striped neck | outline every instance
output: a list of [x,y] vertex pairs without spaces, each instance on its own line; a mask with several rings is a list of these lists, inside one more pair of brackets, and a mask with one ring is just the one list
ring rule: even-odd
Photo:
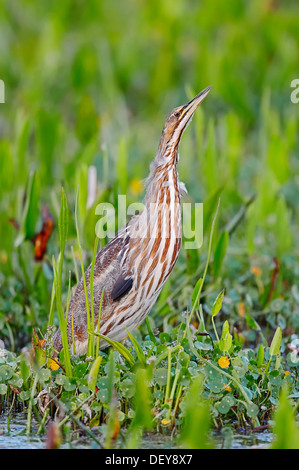
[[154,233],[156,237],[170,238],[173,232],[176,237],[180,237],[181,229],[181,211],[179,185],[176,164],[176,158],[171,158],[163,164],[159,164],[154,160],[151,170],[150,176],[147,185],[147,190],[145,198],[145,207],[146,209],[144,214],[148,218],[144,222],[147,228],[145,231],[150,238]]
[[167,193],[166,188],[169,188],[172,198],[177,199],[177,195],[180,202],[180,197],[178,189],[178,183],[177,166],[178,156],[177,147],[167,148],[164,154],[160,154],[160,145],[156,156],[150,167],[150,174],[146,183],[147,189],[145,197],[145,205],[158,202],[162,203],[163,195]]

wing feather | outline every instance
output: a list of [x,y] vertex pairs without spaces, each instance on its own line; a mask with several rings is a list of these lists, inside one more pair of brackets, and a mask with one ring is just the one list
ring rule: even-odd
[[116,281],[113,288],[111,292],[111,299],[114,301],[118,300],[125,295],[131,290],[133,283],[133,278],[131,277],[124,277],[121,275]]

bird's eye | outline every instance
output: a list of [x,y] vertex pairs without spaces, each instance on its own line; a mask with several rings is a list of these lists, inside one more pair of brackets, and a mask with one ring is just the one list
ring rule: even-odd
[[177,111],[175,113],[174,111],[174,116],[177,117],[179,117],[180,113],[181,112]]

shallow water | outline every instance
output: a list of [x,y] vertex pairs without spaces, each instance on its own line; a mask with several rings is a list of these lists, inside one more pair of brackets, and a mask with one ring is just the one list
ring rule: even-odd
[[28,438],[26,435],[26,415],[23,413],[17,413],[13,415],[10,421],[8,421],[7,415],[1,414],[0,417],[0,449],[27,449],[44,448],[45,446],[43,438],[36,435],[36,428],[34,431]]
[[[30,436],[26,437],[26,425],[27,417],[25,413],[20,412],[14,414],[9,421],[6,414],[0,414],[0,449],[41,449],[45,448],[45,437],[37,435],[38,426],[35,420],[32,421],[32,431]],[[213,434],[213,440],[216,444],[216,448],[222,448],[245,449],[256,447],[268,447],[272,441],[272,433],[266,430],[260,432],[236,433],[232,436],[225,439],[220,433]],[[169,437],[158,434],[151,435],[145,436],[140,444],[140,448],[149,449],[171,449],[176,448],[176,442]],[[86,449],[94,446],[90,439],[85,437],[80,438],[72,441],[72,444],[63,444],[60,448],[69,448]]]

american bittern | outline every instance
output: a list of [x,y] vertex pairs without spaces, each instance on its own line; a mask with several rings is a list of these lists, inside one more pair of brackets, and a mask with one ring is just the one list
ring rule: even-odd
[[[179,143],[182,135],[198,106],[211,90],[209,86],[186,104],[173,110],[166,119],[155,158],[151,165],[143,211],[139,214],[134,216],[96,256],[93,285],[94,309],[95,315],[99,310],[101,295],[104,288],[100,322],[100,333],[113,340],[122,341],[127,335],[127,330],[131,331],[141,323],[153,306],[164,284],[171,272],[177,260],[181,245],[182,232],[181,213],[181,198],[182,186],[178,179],[177,168]],[[86,354],[88,339],[86,308],[83,279],[77,285],[69,305],[67,328],[68,341],[70,345],[74,334],[76,354]],[[58,352],[63,348],[59,329],[54,336],[54,347]],[[90,296],[90,275],[91,265],[85,273],[87,288]],[[101,340],[100,347],[107,347],[107,342]],[[94,323],[97,324],[97,316]]]

